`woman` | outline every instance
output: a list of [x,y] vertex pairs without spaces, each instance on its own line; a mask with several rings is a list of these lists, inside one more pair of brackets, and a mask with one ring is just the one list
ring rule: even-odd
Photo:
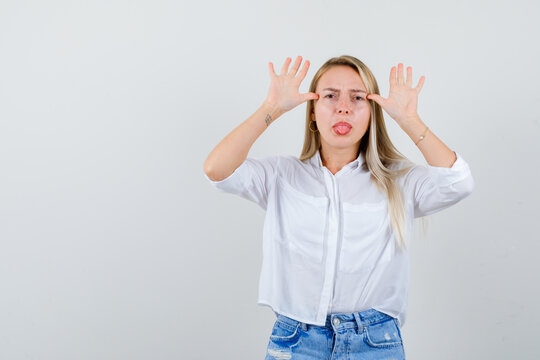
[[[271,82],[267,98],[255,113],[231,132],[212,150],[204,164],[205,177],[221,191],[235,194],[254,202],[266,210],[263,237],[263,257],[258,304],[268,306],[275,312],[276,318],[267,349],[266,359],[405,359],[401,330],[406,318],[409,260],[407,245],[414,219],[440,211],[458,202],[473,191],[474,183],[468,164],[457,152],[451,150],[429,130],[417,114],[417,99],[425,79],[421,77],[417,86],[412,88],[412,69],[408,66],[405,80],[402,63],[390,70],[390,90],[388,98],[381,97],[374,76],[364,63],[352,56],[342,56],[330,59],[315,74],[308,93],[300,94],[298,89],[309,68],[308,60],[299,72],[302,59],[299,55],[289,71],[291,59],[287,58],[278,76],[269,62]],[[304,147],[300,156],[270,156],[258,159],[246,157],[252,144],[279,116],[307,100]],[[417,146],[428,163],[428,167],[412,164],[393,146],[386,131],[382,109],[393,118]]]

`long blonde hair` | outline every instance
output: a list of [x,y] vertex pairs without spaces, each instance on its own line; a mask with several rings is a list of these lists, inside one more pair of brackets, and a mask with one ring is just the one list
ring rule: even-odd
[[[366,160],[362,169],[371,171],[371,179],[382,193],[386,195],[388,203],[388,209],[394,234],[400,250],[407,246],[406,235],[407,231],[406,227],[404,197],[402,192],[395,180],[399,177],[406,174],[415,164],[410,161],[395,148],[388,135],[385,125],[381,106],[374,101],[368,99],[371,112],[369,127],[360,141],[359,151],[357,155],[361,152]],[[317,85],[320,78],[327,70],[334,66],[341,65],[349,66],[359,74],[367,89],[368,94],[379,94],[379,89],[375,77],[367,66],[354,56],[343,55],[328,60],[320,67],[314,76],[310,85],[309,92],[316,92]],[[315,100],[307,100],[304,144],[299,160],[304,161],[315,155],[321,145],[319,132],[310,131],[311,115],[314,111]],[[406,166],[396,170],[393,166],[405,161]]]

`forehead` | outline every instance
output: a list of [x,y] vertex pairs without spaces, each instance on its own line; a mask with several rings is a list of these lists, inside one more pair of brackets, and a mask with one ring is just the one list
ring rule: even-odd
[[338,89],[343,91],[347,91],[350,89],[358,89],[367,90],[359,74],[355,70],[348,66],[342,65],[338,65],[330,68],[320,77],[317,85],[317,89],[323,89],[329,87]]

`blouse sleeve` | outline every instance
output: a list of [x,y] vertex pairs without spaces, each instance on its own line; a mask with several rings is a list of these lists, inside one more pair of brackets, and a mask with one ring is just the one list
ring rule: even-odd
[[215,187],[221,192],[234,194],[253,202],[257,204],[266,211],[268,195],[271,187],[273,177],[275,176],[279,160],[279,156],[269,156],[261,158],[246,158],[243,163],[238,166],[233,173],[226,178],[218,181],[213,181],[203,172],[205,178]]
[[457,203],[472,193],[475,184],[469,167],[466,161],[458,153],[454,151],[457,158],[451,168],[432,166],[428,164],[427,167],[418,165],[408,172],[407,176],[414,203],[414,218],[421,217],[439,212]]

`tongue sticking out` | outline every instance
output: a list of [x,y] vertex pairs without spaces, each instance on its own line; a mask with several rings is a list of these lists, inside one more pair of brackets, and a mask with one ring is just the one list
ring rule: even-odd
[[351,129],[349,126],[343,125],[340,125],[333,127],[334,131],[338,134],[340,135],[344,135],[348,133]]

